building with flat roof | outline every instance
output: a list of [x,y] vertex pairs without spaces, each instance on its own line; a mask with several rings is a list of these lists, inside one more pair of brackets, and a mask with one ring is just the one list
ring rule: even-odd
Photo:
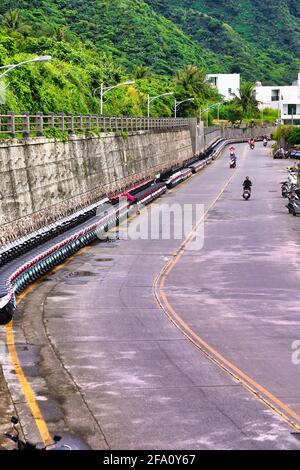
[[229,100],[234,99],[235,95],[239,96],[240,84],[240,74],[207,74],[207,80],[213,87],[217,88],[218,92],[223,96],[225,100]]
[[300,125],[300,71],[298,74],[298,79],[290,86],[263,86],[260,82],[256,82],[255,90],[260,109],[269,108],[277,109],[282,124],[289,124]]

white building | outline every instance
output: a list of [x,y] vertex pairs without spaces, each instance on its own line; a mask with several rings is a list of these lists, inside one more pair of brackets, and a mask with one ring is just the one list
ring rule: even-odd
[[235,95],[239,96],[240,84],[240,74],[210,74],[206,75],[208,83],[209,81],[213,87],[217,88],[218,92],[223,96],[225,100],[229,100],[234,99]]
[[259,101],[261,109],[268,108],[278,109],[281,121],[284,124],[289,124],[300,125],[300,73],[299,71],[298,78],[291,86],[264,86],[258,81],[255,88],[257,100]]

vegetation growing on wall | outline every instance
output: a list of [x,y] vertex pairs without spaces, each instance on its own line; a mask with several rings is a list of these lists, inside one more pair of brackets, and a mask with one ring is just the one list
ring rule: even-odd
[[277,128],[277,129],[273,136],[273,137],[277,142],[277,146],[282,147],[286,147],[284,148],[295,146],[300,146],[300,128],[290,125],[282,125]]

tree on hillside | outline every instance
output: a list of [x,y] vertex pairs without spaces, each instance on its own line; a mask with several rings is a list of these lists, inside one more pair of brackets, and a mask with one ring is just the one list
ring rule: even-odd
[[140,65],[139,65],[135,68],[134,73],[134,77],[137,79],[142,79],[147,78],[151,75],[150,68],[146,66]]
[[255,87],[255,85],[251,83],[247,82],[246,81],[241,87],[239,91],[240,93],[240,97],[236,96],[235,101],[242,109],[243,113],[244,118],[245,117],[250,114],[254,114],[258,112],[258,106],[259,104],[256,98]]
[[196,95],[205,97],[209,96],[211,88],[206,82],[206,75],[204,71],[195,65],[187,65],[185,68],[177,72],[174,79],[175,85],[181,88],[185,91],[188,96]]
[[206,78],[206,73],[195,65],[188,65],[183,69],[178,71],[174,77],[175,91],[175,97],[178,101],[193,98],[195,101],[185,102],[179,109],[179,115],[188,117],[193,116],[197,116],[200,107],[201,109],[205,103],[212,102],[216,102],[222,99],[216,90],[212,88]]
[[52,29],[52,36],[55,37],[56,40],[62,42],[62,41],[69,42],[72,40],[74,40],[74,36],[70,30],[70,28],[66,26],[54,26]]
[[19,31],[22,29],[23,25],[20,14],[18,10],[10,10],[0,16],[2,21],[1,21],[3,26],[12,31]]

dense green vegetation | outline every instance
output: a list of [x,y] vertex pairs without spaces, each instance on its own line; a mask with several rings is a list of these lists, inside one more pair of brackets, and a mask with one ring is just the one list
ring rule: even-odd
[[296,77],[300,64],[300,2],[296,0],[273,0],[269,1],[261,0],[212,0],[144,0],[157,11],[181,27],[185,34],[198,44],[218,57],[218,71],[235,72],[241,72],[245,79],[253,81],[260,80],[265,82],[265,84],[282,83],[290,84]]
[[275,150],[279,147],[290,148],[295,146],[299,148],[300,148],[300,128],[290,125],[280,125],[273,136],[274,140],[275,139],[277,143]]
[[12,5],[21,10],[27,22],[42,30],[51,27],[61,28],[66,25],[83,39],[92,41],[99,50],[109,52],[130,70],[141,64],[149,66],[159,74],[172,74],[177,69],[192,63],[212,72],[241,72],[246,80],[290,83],[296,75],[300,64],[300,9],[298,0],[273,0],[269,2],[262,0],[184,0],[11,0],[2,0],[2,9],[12,9]]
[[[205,72],[241,72],[244,79],[253,81],[259,79],[267,82],[290,83],[299,68],[300,34],[299,22],[300,10],[297,0],[274,0],[270,4],[261,0],[244,0],[240,2],[199,0],[167,0],[2,0],[0,7],[1,22],[0,33],[0,65],[14,63],[40,55],[50,54],[53,58],[52,63],[27,65],[10,72],[0,86],[0,108],[2,112],[11,111],[85,113],[95,113],[99,111],[99,99],[93,95],[93,90],[102,82],[110,85],[129,80],[135,80],[135,86],[120,88],[107,95],[104,113],[118,115],[145,115],[147,108],[147,94],[156,95],[167,92],[173,92],[174,96],[154,101],[151,110],[153,116],[173,114],[174,97],[179,100],[193,97],[195,102],[183,104],[178,111],[178,115],[195,115],[200,106],[221,99],[204,82]],[[229,107],[221,109],[223,118],[233,121],[257,112],[253,107],[244,108],[242,104],[235,102]]]
[[160,74],[172,74],[176,69],[188,64],[194,63],[200,66],[218,65],[218,58],[184,34],[180,28],[150,7],[144,1],[136,0],[31,0],[3,0],[0,10],[11,9],[12,5],[21,11],[26,23],[41,31],[49,32],[49,27],[59,29],[66,26],[85,41],[91,41],[99,51],[104,51],[111,54],[128,69],[132,71],[136,66],[141,64],[152,67],[154,71]]
[[154,101],[151,107],[151,116],[173,116],[174,99],[181,100],[193,97],[195,102],[182,106],[178,111],[178,115],[195,116],[200,106],[206,102],[220,99],[215,90],[205,83],[205,73],[196,66],[188,66],[177,71],[174,75],[155,74],[146,66],[138,65],[132,70],[128,70],[122,62],[106,51],[100,51],[90,40],[82,38],[65,26],[41,24],[39,28],[20,10],[3,10],[2,6],[2,27],[0,31],[0,64],[17,63],[41,55],[50,55],[54,58],[50,63],[40,64],[32,64],[20,67],[10,72],[1,83],[0,95],[1,99],[0,108],[3,113],[9,111],[19,112],[26,111],[31,113],[40,112],[47,113],[51,112],[80,113],[99,113],[99,98],[92,92],[102,83],[112,85],[131,80],[136,81],[134,86],[119,88],[110,93],[105,101],[105,115],[145,115],[147,111],[147,95],[159,95],[170,91],[175,95]]

